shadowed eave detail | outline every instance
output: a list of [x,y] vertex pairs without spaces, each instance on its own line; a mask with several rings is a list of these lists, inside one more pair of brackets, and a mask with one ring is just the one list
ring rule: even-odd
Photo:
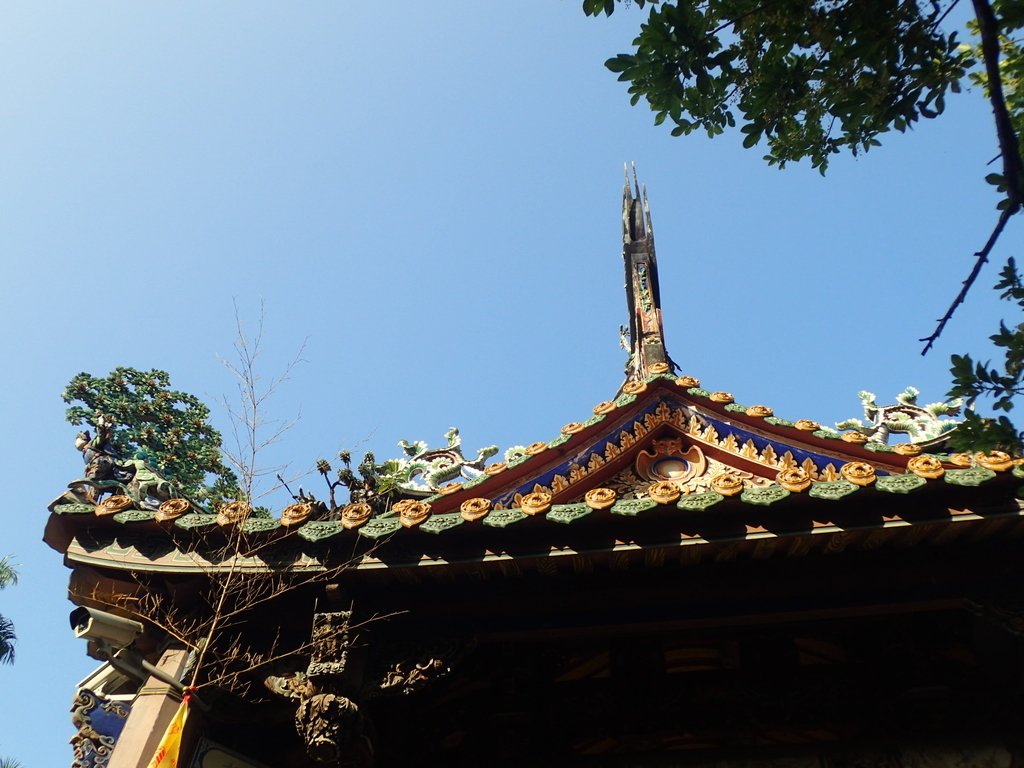
[[623,254],[625,273],[625,286],[629,318],[629,332],[628,347],[630,357],[627,363],[625,383],[643,380],[652,375],[669,372],[675,367],[665,348],[661,311],[660,291],[651,217],[645,188],[639,184],[634,164],[632,185],[628,166],[625,171],[625,181],[623,193]]

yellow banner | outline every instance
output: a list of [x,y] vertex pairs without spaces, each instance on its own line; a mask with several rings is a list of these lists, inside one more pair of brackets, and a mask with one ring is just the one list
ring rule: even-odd
[[148,768],[177,768],[178,764],[182,733],[186,722],[188,701],[187,696],[181,703],[174,717],[169,724],[159,744],[157,751],[148,765]]

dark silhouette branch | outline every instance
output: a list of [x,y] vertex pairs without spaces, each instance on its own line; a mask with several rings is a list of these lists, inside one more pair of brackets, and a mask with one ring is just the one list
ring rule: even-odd
[[991,5],[985,0],[972,0],[978,23],[990,102],[994,116],[1000,152],[1003,159],[1004,176],[1011,215],[1020,209],[1024,196],[1021,184],[1024,167],[1020,153],[1019,142],[1005,101],[999,64],[1000,58],[1000,37],[998,23]]
[[925,355],[932,348],[959,305],[963,303],[1010,217],[1019,211],[1024,201],[1024,188],[1021,183],[1024,178],[1024,162],[1021,157],[1018,137],[1014,128],[1004,96],[999,65],[1000,55],[1000,41],[998,22],[988,0],[972,0],[978,24],[983,57],[988,85],[988,93],[993,112],[998,142],[1003,163],[1003,178],[1007,196],[997,224],[984,247],[975,253],[976,261],[967,279],[963,282],[961,290],[939,322],[932,335],[919,340],[926,342],[921,354]]
[[982,250],[975,253],[976,259],[973,269],[963,283],[960,291],[944,315],[939,321],[935,331],[929,336],[919,340],[927,343],[920,354],[925,355],[930,350],[941,334],[945,326],[952,317],[957,307],[964,302],[967,294],[974,283],[1007,222],[1013,213],[1009,208],[1002,211],[996,226]]

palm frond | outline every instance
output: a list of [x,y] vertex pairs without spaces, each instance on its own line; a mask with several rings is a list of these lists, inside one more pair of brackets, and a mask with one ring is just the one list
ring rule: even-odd
[[[16,638],[14,630],[14,626],[11,621],[0,615],[0,663],[13,663],[15,656],[15,646]],[[4,768],[3,764],[0,762],[0,768]]]

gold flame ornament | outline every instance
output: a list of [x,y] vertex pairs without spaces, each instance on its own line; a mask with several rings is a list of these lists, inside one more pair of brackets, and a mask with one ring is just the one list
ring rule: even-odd
[[841,474],[848,482],[862,487],[870,485],[876,481],[876,472],[874,467],[865,462],[855,462],[846,463],[841,469]]
[[812,483],[812,479],[808,472],[802,468],[798,467],[794,467],[779,472],[776,478],[779,485],[785,489],[792,492],[800,492],[804,491],[810,487]]
[[669,370],[669,365],[664,362],[655,362],[648,366],[648,372],[657,375],[667,373]]
[[723,496],[730,497],[740,494],[744,489],[744,484],[742,479],[735,475],[728,473],[724,473],[713,478],[711,482],[711,489]]
[[630,381],[623,385],[623,391],[628,394],[640,394],[647,390],[647,383],[644,381]]
[[217,525],[222,526],[236,525],[244,521],[252,511],[252,507],[247,503],[243,501],[235,501],[223,504],[219,508],[216,520]]
[[364,502],[359,502],[346,505],[341,512],[341,523],[343,528],[348,529],[354,529],[359,527],[366,523],[372,515],[372,509],[370,505]]
[[617,495],[613,489],[605,488],[596,488],[589,491],[585,494],[584,500],[587,506],[594,510],[602,510],[607,509],[614,505]]
[[489,499],[483,498],[473,498],[463,502],[460,506],[460,516],[465,520],[469,522],[473,522],[481,519],[487,515],[491,508],[491,503]]
[[544,452],[548,448],[547,444],[541,441],[536,441],[525,447],[524,452],[529,455],[534,456]]
[[549,510],[552,504],[553,496],[549,493],[541,491],[537,491],[522,497],[520,504],[521,510],[526,514],[531,516],[543,513]]
[[491,476],[499,474],[507,469],[507,464],[504,462],[496,462],[496,463],[489,465],[484,469],[484,473]]
[[748,416],[762,418],[771,417],[774,413],[772,408],[762,405],[755,405],[748,408],[744,413]]
[[925,479],[936,479],[944,476],[945,470],[940,460],[933,456],[927,455],[922,455],[911,458],[907,463],[907,468],[914,474]]
[[671,481],[660,481],[650,485],[647,492],[650,499],[660,504],[668,504],[673,503],[679,499],[682,494],[678,485]]
[[948,458],[948,462],[959,468],[969,468],[974,464],[969,453],[953,453]]
[[842,435],[842,439],[846,442],[857,445],[862,445],[868,442],[869,437],[859,432],[847,432]]
[[681,376],[675,380],[675,385],[686,388],[699,388],[701,384],[700,380],[691,376]]
[[281,514],[280,522],[282,526],[289,527],[299,525],[307,521],[313,512],[313,505],[308,502],[299,502],[286,507]]
[[815,421],[806,419],[799,419],[794,424],[795,428],[802,431],[816,431],[821,428],[819,423]]
[[109,497],[98,504],[95,510],[95,514],[99,516],[104,516],[113,515],[126,510],[134,508],[134,502],[128,495],[118,494]]
[[593,408],[593,413],[596,415],[605,415],[615,410],[616,406],[614,402],[610,401],[602,401]]
[[191,504],[185,499],[178,498],[167,500],[161,503],[156,512],[155,519],[159,522],[169,522],[177,519],[183,516],[189,512],[191,508]]
[[578,422],[571,422],[562,427],[561,433],[567,435],[574,435],[582,432],[585,428],[583,424]]
[[731,393],[721,391],[717,391],[710,394],[709,398],[712,402],[720,404],[730,404],[735,400]]
[[439,488],[438,493],[442,495],[450,495],[459,491],[462,490],[463,486],[462,482],[453,482]]
[[423,501],[409,499],[405,499],[397,502],[392,506],[392,510],[398,514],[401,525],[407,528],[415,527],[425,521],[430,515],[430,504]]
[[978,465],[990,470],[998,472],[1003,472],[1013,467],[1014,463],[1014,458],[1007,453],[1002,451],[992,451],[988,453],[979,452],[974,454],[974,458]]

